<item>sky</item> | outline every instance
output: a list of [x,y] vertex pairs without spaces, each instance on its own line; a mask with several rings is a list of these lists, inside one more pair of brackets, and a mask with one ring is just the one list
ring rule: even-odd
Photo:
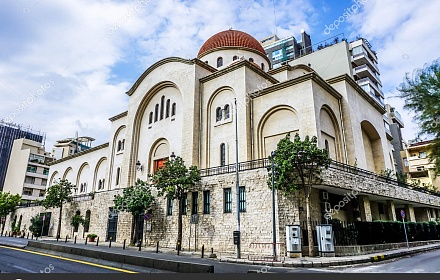
[[[294,35],[298,40],[302,29],[309,33],[313,44],[342,33],[350,42],[360,36],[366,38],[377,53],[386,102],[392,104],[401,114],[405,123],[403,134],[406,140],[415,138],[419,130],[417,124],[412,121],[413,114],[403,109],[403,101],[396,97],[398,87],[405,75],[432,62],[440,57],[440,27],[438,23],[440,0],[414,0],[410,1],[392,0],[293,0],[191,0],[112,0],[3,0],[0,5],[0,118],[46,133],[46,150],[50,150],[55,141],[74,136],[76,131],[82,136],[96,137],[95,146],[109,141],[110,122],[109,118],[127,110],[128,97],[125,93],[148,67],[163,58],[174,56],[190,59],[196,57],[199,49],[208,38],[218,32],[231,28],[249,33],[259,40],[275,33],[281,38]],[[330,30],[325,28],[331,24],[338,25],[338,29]]]

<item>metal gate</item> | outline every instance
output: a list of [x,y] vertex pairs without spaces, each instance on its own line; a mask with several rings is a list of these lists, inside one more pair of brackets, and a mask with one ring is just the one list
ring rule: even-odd
[[111,236],[112,241],[116,241],[117,228],[118,220],[118,212],[113,210],[111,207],[109,210],[108,223],[108,227],[106,241],[109,241]]
[[134,240],[136,245],[140,240],[141,242],[143,238],[144,220],[144,214],[140,214],[140,215],[135,217],[135,224],[136,228],[135,233],[135,237]]

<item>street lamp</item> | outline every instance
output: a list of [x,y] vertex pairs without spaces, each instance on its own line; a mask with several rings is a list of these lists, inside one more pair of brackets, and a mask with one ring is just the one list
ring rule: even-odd
[[136,164],[136,167],[137,171],[143,171],[143,167],[139,160],[138,160]]
[[271,162],[272,168],[271,172],[272,190],[272,214],[273,234],[273,257],[275,261],[276,259],[276,232],[275,213],[275,197],[274,178],[275,172],[274,167],[275,169],[274,158],[277,152],[273,151],[271,153]]

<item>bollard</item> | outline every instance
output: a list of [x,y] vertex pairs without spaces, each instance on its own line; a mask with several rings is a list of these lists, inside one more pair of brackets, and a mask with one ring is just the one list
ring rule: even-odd
[[204,244],[202,244],[202,253],[201,258],[204,258]]
[[29,233],[27,233],[27,239],[29,239]]
[[138,251],[141,251],[142,240],[139,240],[139,247]]
[[68,236],[66,234],[65,243],[67,243]]
[[74,239],[74,244],[76,244],[77,236],[75,236]]
[[109,239],[109,248],[111,248],[112,238],[111,236]]
[[211,248],[211,254],[213,254],[213,248]]
[[126,244],[126,239],[124,239],[123,246],[123,250],[125,250]]
[[157,241],[156,248],[156,253],[160,252],[159,251],[159,241]]
[[85,241],[85,245],[87,245],[88,238],[86,238]]
[[38,236],[36,236],[36,241],[38,241]]
[[96,246],[98,246],[99,242],[99,237],[97,237]]
[[56,240],[58,243],[59,239],[59,235],[58,234]]
[[32,232],[31,239],[32,241],[34,236]]
[[180,255],[180,242],[178,242],[177,247],[177,255]]

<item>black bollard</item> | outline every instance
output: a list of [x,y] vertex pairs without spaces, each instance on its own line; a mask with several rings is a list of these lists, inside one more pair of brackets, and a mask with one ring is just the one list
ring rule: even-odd
[[74,239],[74,244],[76,244],[77,236],[75,236]]
[[177,247],[177,255],[180,255],[180,242],[178,242]]
[[157,241],[156,248],[156,253],[160,252],[159,251],[159,241]]
[[204,244],[202,244],[202,253],[201,258],[204,258]]
[[33,239],[33,234],[32,232],[31,239],[32,241]]
[[123,244],[123,250],[125,250],[126,244],[126,239],[124,239]]
[[111,236],[109,239],[109,248],[111,248],[112,238]]
[[66,234],[65,243],[67,243],[68,236]]
[[99,242],[99,237],[97,237],[96,246],[98,246]]
[[27,233],[27,239],[29,239],[29,233]]
[[87,245],[88,240],[88,236],[85,240],[85,245]]
[[58,234],[56,240],[58,243],[59,239],[59,235]]
[[139,247],[138,251],[141,251],[142,240],[139,240]]

